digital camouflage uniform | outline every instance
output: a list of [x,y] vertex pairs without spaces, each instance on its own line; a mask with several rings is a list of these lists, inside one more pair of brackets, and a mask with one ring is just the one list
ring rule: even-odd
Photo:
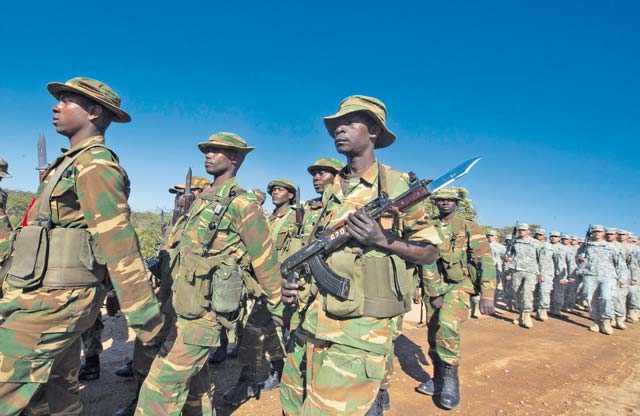
[[[470,310],[470,296],[479,291],[482,297],[493,301],[496,284],[496,269],[491,253],[490,245],[479,225],[463,218],[461,214],[457,213],[448,224],[437,218],[429,221],[438,231],[442,243],[440,247],[441,256],[436,263],[436,269],[432,266],[424,266],[427,272],[423,274],[423,284],[426,295],[424,299],[428,329],[429,354],[432,359],[456,366],[460,364],[461,324],[468,319]],[[462,266],[463,275],[453,278],[448,277],[447,271],[456,266],[450,261],[458,253],[465,257],[467,265]],[[443,296],[443,306],[436,310],[429,301],[437,296]],[[450,191],[444,190],[436,194],[436,197],[446,197]]]
[[[82,408],[79,401],[77,374],[79,364],[80,335],[94,323],[107,291],[109,282],[90,287],[58,288],[40,287],[29,292],[14,288],[5,282],[5,297],[0,303],[0,314],[7,318],[0,328],[0,368],[12,370],[0,372],[0,413],[4,415],[18,415],[41,385],[49,380],[63,386],[61,390],[50,393],[55,400],[49,400],[51,413],[80,414]],[[81,155],[65,173],[55,187],[50,200],[52,228],[71,228],[88,230],[95,245],[95,259],[106,265],[110,279],[120,301],[121,308],[138,337],[147,342],[153,338],[162,324],[158,306],[148,281],[147,272],[139,249],[137,236],[130,222],[130,212],[127,200],[129,193],[129,179],[113,154],[103,147],[94,147]],[[94,136],[86,139],[73,148],[66,151],[52,163],[37,191],[34,207],[39,207],[42,193],[56,169],[64,160],[91,145],[104,143],[103,136]],[[27,213],[27,225],[36,225],[37,208]]]
[[[281,317],[280,288],[281,280],[277,255],[270,237],[268,227],[261,208],[257,203],[253,194],[240,191],[235,177],[226,182],[206,189],[191,206],[188,219],[177,249],[181,264],[188,258],[234,259],[236,264],[250,264],[254,274],[265,293],[268,308],[275,317]],[[229,320],[233,320],[233,314],[217,314],[210,304],[204,308],[204,316],[192,318],[183,316],[178,306],[181,302],[188,303],[191,299],[180,299],[177,279],[189,279],[188,272],[179,267],[179,275],[173,273],[174,283],[173,303],[177,313],[177,336],[169,351],[163,348],[154,361],[140,393],[136,415],[180,415],[186,399],[189,388],[200,391],[201,414],[210,415],[214,413],[206,365],[207,357],[211,348],[219,345],[220,327]],[[210,147],[228,148],[247,152],[253,150],[238,136],[231,133],[218,133],[211,136],[208,141],[198,144],[203,153]],[[213,241],[206,241],[211,235],[210,224],[214,224],[216,206],[220,205],[217,201],[231,198],[235,194],[215,229]]]
[[569,277],[573,276],[576,267],[573,252],[570,247],[559,242],[555,243],[551,243],[555,251],[556,258],[553,288],[553,297],[551,311],[554,315],[559,315],[567,300],[567,290],[569,286]]
[[[539,278],[542,273],[540,262],[540,253],[542,246],[538,241],[529,236],[522,238],[518,237],[512,243],[510,252],[506,255],[512,260],[507,263],[508,272],[512,277],[513,290],[517,301],[517,309],[522,313],[530,313],[533,309],[534,291]],[[520,224],[517,229],[528,229],[527,224]]]
[[[618,256],[620,259],[620,267],[623,278],[620,284],[616,285],[614,293],[614,306],[615,324],[618,329],[625,329],[624,321],[627,314],[627,308],[626,304],[630,289],[629,282],[631,278],[631,273],[628,266],[624,244],[618,241],[614,241],[610,243],[615,247],[618,252]],[[617,235],[617,230],[607,229],[607,234],[612,233]]]
[[[537,309],[546,311],[550,309],[551,305],[551,290],[552,292],[556,266],[556,249],[549,241],[544,241],[539,244],[541,244],[539,259],[541,275],[540,275],[545,281],[539,281],[536,286]],[[537,228],[536,233],[542,235],[546,234],[546,230]]]
[[[628,296],[626,300],[627,307],[628,309],[629,321],[634,322],[637,320],[640,309],[640,266],[637,254],[637,247],[626,241],[620,243],[620,249],[621,251],[629,272],[629,285]],[[628,232],[623,230],[622,230],[617,233],[624,239],[628,236]]]
[[504,278],[504,262],[503,258],[506,253],[506,247],[500,243],[496,240],[489,243],[490,244],[491,254],[495,264],[496,276],[496,286],[499,282],[501,284],[503,297],[505,296],[507,284]]
[[[287,356],[281,387],[281,402],[286,415],[358,415],[367,412],[376,398],[384,376],[387,358],[392,352],[392,339],[398,323],[398,317],[380,318],[361,316],[338,319],[327,312],[327,295],[320,291],[312,297],[305,311],[303,322],[294,334],[293,347]],[[386,171],[391,169],[376,162],[359,178],[346,178],[342,172],[334,178],[334,182],[324,190],[322,201],[327,207],[321,221],[324,229],[330,228],[379,195],[379,166]],[[423,222],[424,212],[422,207],[417,205],[410,208],[400,220],[398,229],[401,239],[439,243],[437,232]],[[329,255],[328,262],[331,267],[333,259],[354,254],[359,265],[366,257],[381,258],[387,254],[371,247],[360,247],[356,244],[350,244]],[[405,175],[404,180],[388,191],[389,197],[394,197],[408,189]],[[382,220],[383,228],[390,229],[393,221]],[[341,269],[338,273],[345,275],[347,271]],[[405,274],[404,278],[409,284],[409,277]]]

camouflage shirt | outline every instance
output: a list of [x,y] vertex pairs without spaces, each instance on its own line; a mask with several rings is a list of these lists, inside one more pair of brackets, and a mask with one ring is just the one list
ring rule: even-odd
[[569,246],[564,245],[560,243],[551,244],[555,251],[556,258],[555,267],[555,276],[562,280],[572,277],[575,271],[576,267],[575,260],[573,252]]
[[302,233],[305,239],[305,240],[309,238],[315,226],[319,219],[322,212],[323,205],[321,197],[320,197],[307,201],[304,205],[303,225],[302,223],[303,230]]
[[[303,329],[315,335],[316,338],[381,354],[389,354],[392,350],[392,339],[398,318],[383,318],[361,317],[336,319],[326,314],[324,306],[325,301],[324,296],[316,296],[311,302],[302,325]],[[325,188],[322,201],[327,207],[324,215],[320,220],[324,228],[329,228],[343,220],[350,214],[378,197],[380,176],[378,166],[387,172],[390,168],[375,161],[360,178],[346,178],[344,170],[334,177],[334,181]],[[411,241],[439,244],[440,240],[434,228],[428,226],[424,220],[425,214],[422,205],[418,204],[410,208],[400,217],[396,228],[401,238]],[[408,189],[408,176],[403,174],[403,180],[392,189],[385,190],[392,199]],[[364,256],[384,257],[386,253],[372,247],[363,247]],[[394,222],[392,218],[382,218],[381,222],[383,229],[390,230]]]
[[542,247],[539,241],[536,240],[529,236],[525,238],[516,238],[512,243],[510,251],[507,255],[511,260],[507,265],[508,269],[514,271],[532,273],[537,276],[541,276],[542,272],[540,264],[540,252]]
[[500,272],[504,271],[503,258],[506,253],[506,247],[502,244],[497,241],[492,241],[494,242],[490,242],[491,253],[496,266],[496,272]]
[[540,262],[541,276],[552,281],[555,275],[557,257],[556,254],[556,248],[551,243],[544,241],[546,242],[541,242],[540,255]]
[[291,239],[297,234],[297,228],[295,223],[296,217],[296,212],[294,207],[290,206],[287,209],[280,213],[272,213],[267,220],[269,227],[272,240],[278,253],[279,261],[283,261],[287,252]]
[[604,241],[589,241],[581,246],[576,257],[586,260],[582,263],[582,268],[583,274],[593,276],[598,276],[614,278],[619,281],[625,280],[625,274],[622,263],[624,262],[619,250],[611,243]]
[[[138,337],[144,341],[149,340],[149,335],[157,333],[162,323],[159,307],[149,282],[148,274],[140,250],[137,235],[130,221],[130,209],[127,202],[130,189],[129,179],[113,153],[103,147],[94,147],[81,155],[67,170],[53,189],[50,203],[52,225],[56,227],[88,229],[96,246],[96,258],[106,265],[110,278],[119,300],[122,312],[126,315],[129,325],[135,330]],[[42,193],[56,168],[68,157],[95,143],[104,143],[104,136],[93,136],[83,141],[69,150],[63,149],[64,153],[52,163],[38,189],[33,207],[28,213],[27,221],[28,225],[35,225]]]
[[181,253],[191,253],[202,256],[227,255],[235,258],[238,263],[242,263],[246,255],[251,264],[254,275],[263,289],[273,313],[281,313],[280,289],[281,287],[280,264],[263,211],[252,193],[242,193],[234,198],[219,222],[214,240],[210,242],[205,240],[209,232],[209,225],[214,218],[214,211],[218,204],[215,200],[229,197],[234,188],[238,188],[236,177],[216,187],[210,186],[201,193],[190,208],[189,217],[182,232],[177,249]]

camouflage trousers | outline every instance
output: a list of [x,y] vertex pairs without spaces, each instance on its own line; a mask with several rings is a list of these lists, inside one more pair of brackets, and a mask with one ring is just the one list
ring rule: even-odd
[[[394,357],[394,353],[390,353],[392,354],[388,354],[387,359],[385,365],[385,371],[383,380],[381,385],[381,389],[388,389],[390,385],[392,376],[394,371],[393,361]],[[395,340],[401,335],[402,335],[403,315],[397,318],[397,324],[394,330],[393,336],[394,346],[395,344]]]
[[514,271],[512,274],[512,279],[513,291],[515,295],[517,304],[517,309],[521,312],[530,312],[533,310],[534,294],[535,289],[538,279],[535,274],[521,271]]
[[83,351],[85,357],[94,357],[100,355],[103,351],[102,341],[101,339],[104,326],[101,313],[99,312],[97,317],[93,325],[87,331],[83,332],[81,337],[82,341]]
[[371,407],[381,386],[388,356],[375,353],[315,338],[299,329],[293,334],[292,347],[287,355],[280,388],[280,398],[284,415],[307,416],[342,415],[349,416],[364,415]]
[[614,315],[614,296],[616,283],[616,279],[609,277],[584,275],[582,281],[583,285],[583,289],[590,306],[589,314],[591,319],[597,322],[603,319],[613,319]]
[[613,300],[614,308],[614,313],[616,317],[626,317],[627,313],[627,308],[626,304],[629,293],[629,286],[627,282],[624,282],[621,287],[617,282],[615,285]]
[[569,307],[569,301],[571,290],[571,282],[560,283],[560,277],[556,277],[554,282],[553,291],[553,301],[552,303],[553,309],[561,310],[562,308]]
[[153,362],[139,394],[136,416],[155,415],[180,416],[187,400],[192,409],[200,407],[198,414],[205,416],[215,415],[207,366],[207,357],[212,348],[219,345],[220,331],[221,326],[217,321],[214,313],[209,313],[202,318],[190,320],[178,316],[176,325],[177,329],[176,339],[171,346],[166,342]]
[[264,300],[258,300],[254,305],[249,315],[245,326],[243,329],[241,342],[238,347],[238,357],[239,363],[245,366],[257,367],[264,356],[268,360],[275,361],[284,359],[284,347],[282,343],[282,335],[281,328],[277,328],[268,309]]
[[470,294],[463,290],[453,286],[443,295],[443,304],[441,308],[437,309],[432,306],[427,296],[424,300],[426,312],[426,319],[428,332],[427,337],[429,348],[429,355],[433,361],[438,360],[453,365],[459,365],[460,361],[461,331],[462,323],[468,319],[470,308]]
[[40,289],[25,293],[18,289],[11,289],[5,284],[5,296],[0,303],[0,314],[6,318],[0,327],[0,414],[8,416],[20,414],[42,385],[51,379],[49,397],[56,393],[55,400],[49,400],[51,414],[81,415],[82,406],[79,401],[79,389],[77,375],[80,364],[80,335],[94,324],[107,292],[106,288],[102,285],[98,287],[69,289]]
[[535,290],[536,303],[537,309],[541,309],[546,310],[550,309],[551,303],[551,292],[553,288],[553,279],[547,277],[544,282],[537,282]]
[[635,284],[629,284],[629,293],[627,301],[628,301],[628,310],[636,309],[640,310],[640,281]]

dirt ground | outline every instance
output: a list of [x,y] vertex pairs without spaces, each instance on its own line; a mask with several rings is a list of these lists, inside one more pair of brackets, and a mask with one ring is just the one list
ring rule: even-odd
[[[462,404],[457,409],[447,412],[436,407],[431,398],[414,392],[414,387],[433,373],[426,352],[426,328],[417,328],[415,321],[420,319],[417,310],[406,317],[405,331],[395,344],[395,372],[390,392],[392,409],[384,414],[389,416],[415,414],[488,415],[640,415],[640,322],[608,336],[588,332],[589,321],[584,311],[570,314],[563,320],[553,318],[543,323],[535,321],[534,328],[527,330],[511,324],[515,314],[502,310],[495,316],[466,322],[463,326],[463,353],[460,371]],[[131,354],[133,343],[132,333],[126,329],[123,316],[119,315],[113,318],[105,317],[105,330],[103,336],[102,375],[99,380],[86,383],[83,387],[82,398],[87,416],[110,415],[127,403],[134,391],[134,382],[114,375],[113,370],[127,361]],[[222,394],[238,377],[239,367],[235,359],[210,368],[215,387],[214,398],[218,415],[280,415],[278,391],[265,393],[257,400],[253,399],[234,409],[222,406]]]

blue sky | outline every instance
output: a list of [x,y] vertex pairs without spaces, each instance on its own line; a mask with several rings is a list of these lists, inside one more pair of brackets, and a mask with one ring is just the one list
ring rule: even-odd
[[56,101],[46,92],[45,83],[80,75],[102,79],[120,93],[133,123],[110,126],[106,142],[117,152],[132,181],[131,205],[134,210],[154,210],[173,206],[167,188],[183,181],[188,166],[197,174],[204,174],[203,157],[195,145],[217,131],[235,131],[257,148],[247,159],[238,176],[244,187],[265,186],[271,178],[287,177],[300,184],[305,199],[315,196],[306,167],[319,157],[337,155],[321,118],[336,111],[341,98],[353,94],[375,95],[387,104],[390,128],[399,136],[395,144],[377,154],[382,162],[423,177],[436,177],[473,155],[484,158],[459,184],[468,188],[482,223],[501,227],[519,220],[581,235],[589,222],[640,230],[637,163],[640,132],[640,33],[637,2],[568,1],[562,2],[314,2],[242,2],[184,1],[165,6],[158,2],[108,3],[108,10],[83,2],[5,5],[0,33],[0,156],[8,160],[13,178],[0,183],[7,189],[34,190],[37,185],[35,144],[40,131],[46,135],[50,161],[68,141],[51,126],[51,107]]

